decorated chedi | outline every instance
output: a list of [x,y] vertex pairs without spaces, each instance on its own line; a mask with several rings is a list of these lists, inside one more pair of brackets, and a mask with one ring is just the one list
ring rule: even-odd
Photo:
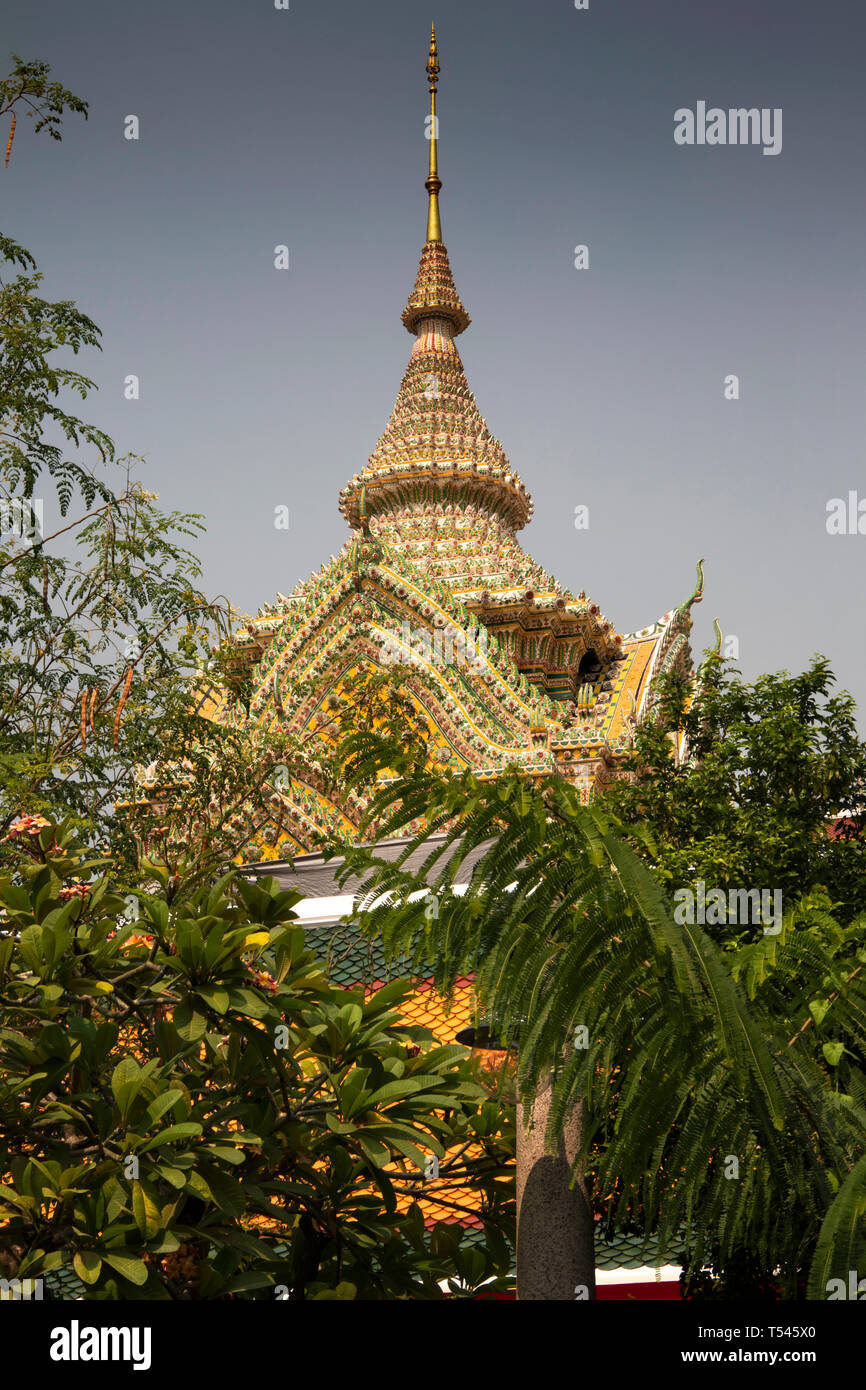
[[427,234],[415,283],[401,318],[414,343],[390,419],[366,465],[343,489],[338,502],[352,532],[342,549],[315,577],[261,610],[237,636],[238,657],[251,668],[253,694],[248,711],[240,709],[228,690],[200,691],[200,711],[219,721],[255,720],[306,739],[310,767],[295,766],[278,790],[281,829],[250,826],[265,858],[314,850],[333,833],[353,837],[363,811],[363,799],[328,787],[316,771],[316,734],[325,730],[350,677],[403,661],[410,667],[405,686],[432,735],[432,752],[447,764],[493,777],[512,764],[535,776],[558,769],[590,800],[612,780],[635,724],[653,703],[659,675],[673,667],[690,671],[691,607],[701,596],[703,575],[689,600],[640,631],[622,635],[583,591],[576,596],[550,576],[524,551],[516,537],[533,515],[531,497],[483,418],[468,384],[456,341],[471,323],[454,282],[440,221],[436,107],[439,66],[434,32],[427,62],[430,102]]

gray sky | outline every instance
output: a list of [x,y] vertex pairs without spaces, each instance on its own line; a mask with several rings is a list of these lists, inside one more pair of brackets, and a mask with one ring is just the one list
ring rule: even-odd
[[[829,657],[840,681],[866,706],[865,618],[853,599],[863,588],[866,535],[828,535],[827,501],[854,491],[866,502],[863,432],[865,9],[861,0],[654,0],[524,2],[292,0],[286,12],[266,0],[150,0],[137,6],[109,0],[5,0],[4,49],[51,62],[53,76],[91,103],[90,120],[68,117],[61,145],[19,126],[9,168],[0,172],[3,229],[37,255],[49,297],[74,299],[103,329],[103,352],[80,364],[101,386],[82,413],[149,461],[143,477],[166,507],[205,513],[205,584],[250,611],[319,567],[347,536],[336,495],[365,461],[386,423],[412,343],[399,317],[413,282],[425,231],[425,59],[431,17],[440,43],[440,161],[443,232],[459,292],[474,322],[458,344],[481,410],[535,499],[535,518],[519,538],[532,555],[573,590],[586,589],[621,632],[644,626],[690,594],[697,556],[707,556],[706,600],[696,611],[695,648],[709,644],[714,614],[738,640],[742,672],[802,668],[817,649]],[[782,152],[765,157],[760,146],[675,144],[674,111],[706,106],[783,109]],[[123,399],[127,374],[140,376],[141,399]],[[140,140],[123,139],[126,115],[140,117]],[[738,374],[741,399],[724,399],[724,377]],[[574,246],[589,245],[590,269],[574,269]],[[290,270],[273,269],[278,243],[290,247]],[[290,531],[273,527],[278,504],[290,507]],[[574,508],[589,506],[589,530],[574,529]]]

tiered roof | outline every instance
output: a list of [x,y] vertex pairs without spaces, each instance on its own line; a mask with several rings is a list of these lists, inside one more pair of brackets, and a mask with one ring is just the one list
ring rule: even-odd
[[253,667],[253,697],[247,716],[228,691],[202,690],[199,710],[220,721],[259,720],[269,727],[281,726],[305,738],[310,760],[279,793],[291,827],[287,838],[262,842],[264,857],[314,850],[324,837],[356,835],[365,807],[352,789],[337,792],[320,776],[316,750],[330,746],[334,701],[342,701],[358,674],[398,660],[411,666],[407,687],[429,729],[432,755],[441,763],[490,777],[515,764],[531,776],[556,770],[576,783],[587,801],[609,783],[664,670],[690,668],[691,607],[701,597],[702,575],[690,599],[638,633],[622,635],[583,591],[573,595],[523,550],[516,535],[532,516],[531,498],[475,403],[455,341],[471,322],[455,285],[440,220],[436,95],[439,67],[434,34],[427,67],[431,98],[427,233],[414,286],[401,319],[415,340],[390,419],[366,465],[342,491],[339,504],[353,531],[342,550],[313,578],[259,611],[238,636],[238,658]]

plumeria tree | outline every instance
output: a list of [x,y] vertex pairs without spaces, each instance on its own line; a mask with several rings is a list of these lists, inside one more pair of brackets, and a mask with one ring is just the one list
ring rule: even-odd
[[[235,1298],[441,1298],[506,1287],[514,1190],[507,1177],[514,1139],[507,1113],[475,1073],[465,1048],[437,1045],[428,1031],[401,1022],[399,1008],[411,985],[397,980],[371,995],[332,987],[292,916],[297,893],[281,891],[275,879],[248,881],[237,871],[193,894],[175,898],[166,866],[146,864],[147,886],[131,893],[106,860],[77,845],[71,827],[29,815],[8,832],[18,860],[15,873],[0,880],[0,1258],[6,1276],[36,1278],[65,1270],[78,1276],[84,1298],[208,1299]],[[431,1191],[442,1210],[458,1217],[468,1204],[484,1238],[454,1221],[430,1224],[422,1204]]]

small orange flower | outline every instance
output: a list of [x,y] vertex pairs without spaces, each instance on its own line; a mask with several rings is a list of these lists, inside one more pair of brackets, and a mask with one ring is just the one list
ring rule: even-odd
[[50,825],[50,821],[39,815],[24,815],[11,824],[7,838],[22,834],[37,835],[44,828]]
[[87,896],[90,890],[88,886],[83,884],[74,884],[74,885],[62,887],[59,892],[59,897],[63,900],[69,900],[78,897],[83,898]]
[[149,949],[153,944],[154,936],[146,934],[133,934],[123,944],[123,949],[125,949],[143,946]]
[[250,972],[256,984],[261,988],[270,992],[276,992],[278,987],[276,982],[272,975],[267,972],[251,968]]

